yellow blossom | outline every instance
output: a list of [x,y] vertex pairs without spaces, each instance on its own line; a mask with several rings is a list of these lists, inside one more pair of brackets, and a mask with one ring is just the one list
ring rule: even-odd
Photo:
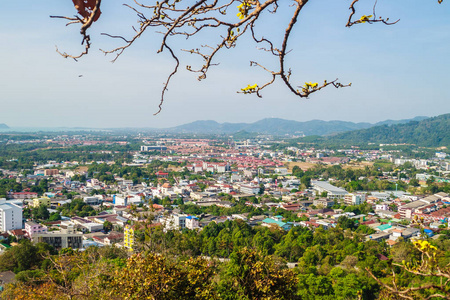
[[255,91],[258,87],[258,85],[256,84],[252,85],[248,85],[247,87],[240,89],[245,93],[251,93]]
[[414,246],[421,251],[426,252],[430,251],[431,250],[435,251],[437,248],[429,243],[428,241],[424,240],[419,240],[414,242]]
[[314,89],[318,87],[318,83],[316,82],[317,83],[308,82],[310,83],[306,82],[305,81],[304,89],[308,90],[310,88]]
[[237,15],[238,18],[241,19],[245,19],[243,18],[247,17],[249,10],[251,10],[253,8],[252,5],[245,1],[236,7],[238,8],[239,12]]
[[370,18],[372,18],[372,15],[366,16],[367,15],[363,15],[359,20],[359,22],[364,23],[368,21],[369,21]]

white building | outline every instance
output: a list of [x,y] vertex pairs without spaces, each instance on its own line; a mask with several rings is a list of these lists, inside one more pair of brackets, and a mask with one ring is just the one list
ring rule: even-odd
[[328,193],[327,194],[327,198],[330,199],[342,199],[349,193],[345,190],[332,185],[327,181],[311,181],[312,188],[315,190],[317,195],[321,195],[324,192]]
[[277,168],[275,168],[275,173],[279,174],[284,175],[288,174],[288,170],[287,168],[279,167]]
[[122,197],[118,195],[113,195],[113,204],[116,206],[126,206],[131,204],[135,204],[136,205],[142,203],[142,200],[140,196],[138,195],[129,195]]
[[141,151],[146,152],[159,151],[163,151],[167,150],[167,147],[165,146],[161,146],[155,145],[157,146],[141,146]]
[[9,230],[22,229],[22,208],[14,203],[8,202],[5,200],[0,200],[0,229],[3,233]]
[[197,217],[193,216],[187,216],[186,219],[186,228],[190,229],[192,230],[200,227],[199,225],[199,221]]
[[384,204],[377,204],[376,203],[375,208],[376,212],[378,210],[384,210],[388,211],[389,210],[389,206],[387,204],[383,203]]
[[49,232],[45,234],[35,234],[32,239],[33,243],[43,242],[48,244],[58,249],[67,248],[69,247],[74,249],[78,249],[83,247],[83,236],[81,233],[77,233],[70,225],[67,229],[56,232]]
[[347,194],[346,196],[345,194],[344,203],[347,205],[359,205],[365,202],[366,196],[365,198],[365,194]]
[[440,159],[445,159],[447,155],[445,152],[437,152],[436,151],[435,156]]
[[181,230],[185,228],[186,228],[186,219],[187,215],[181,214],[173,214],[171,215],[161,219],[161,223],[163,224],[164,228],[165,231],[172,230]]
[[102,203],[103,202],[103,198],[100,196],[101,197],[91,196],[85,196],[83,200],[86,204],[93,205],[98,205]]
[[246,194],[258,194],[260,190],[260,187],[257,185],[245,185],[241,184],[240,186],[239,184],[239,189],[241,193]]
[[225,165],[216,165],[216,169],[218,173],[225,173],[227,170],[227,166]]
[[85,223],[81,225],[88,230],[90,232],[97,232],[102,230],[103,228],[103,224],[96,223],[92,222],[88,223]]
[[34,234],[43,234],[47,233],[47,227],[37,223],[31,221],[25,223],[25,230],[30,238],[32,238]]

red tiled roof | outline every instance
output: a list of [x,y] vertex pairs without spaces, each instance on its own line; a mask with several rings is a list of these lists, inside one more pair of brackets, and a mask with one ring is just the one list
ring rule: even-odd
[[35,192],[14,192],[13,195],[29,195],[34,194],[32,195],[37,195],[37,193]]
[[16,230],[12,230],[10,231],[12,235],[19,236],[21,236],[25,235],[25,231],[24,231],[21,229],[14,229]]

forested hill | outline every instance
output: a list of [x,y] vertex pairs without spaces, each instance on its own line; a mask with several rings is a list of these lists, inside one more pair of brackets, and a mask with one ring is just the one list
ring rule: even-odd
[[349,143],[358,144],[362,142],[373,143],[398,143],[415,144],[419,146],[428,146],[432,147],[445,146],[450,146],[450,114],[446,114],[426,119],[419,122],[417,121],[413,121],[403,124],[377,126],[371,128],[342,133],[328,139],[331,141],[339,143]]
[[343,132],[354,130],[369,128],[380,125],[389,125],[393,124],[406,123],[412,120],[420,121],[428,117],[418,116],[413,119],[399,120],[387,120],[373,124],[369,123],[356,123],[344,121],[330,121],[314,120],[301,122],[276,118],[268,118],[252,123],[219,123],[215,121],[197,121],[171,128],[164,129],[162,131],[188,133],[208,133],[231,134],[242,131],[249,133],[257,133],[277,135],[294,134],[303,134],[307,136],[314,135],[321,135],[321,136]]

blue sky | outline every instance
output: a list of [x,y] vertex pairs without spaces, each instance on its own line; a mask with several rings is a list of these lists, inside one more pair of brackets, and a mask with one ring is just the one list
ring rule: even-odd
[[[378,0],[378,15],[401,19],[398,24],[391,26],[376,24],[345,28],[350,0],[311,0],[301,14],[289,44],[291,51],[287,59],[295,82],[332,80],[338,78],[343,82],[352,82],[352,87],[338,90],[329,88],[313,95],[308,99],[301,99],[290,93],[280,82],[265,90],[261,99],[253,95],[237,95],[236,91],[248,84],[262,83],[269,78],[262,70],[249,67],[249,61],[253,59],[271,66],[273,59],[257,49],[255,44],[245,41],[217,56],[219,66],[211,68],[207,79],[199,82],[195,75],[184,70],[190,56],[183,55],[181,71],[173,78],[162,112],[155,116],[162,86],[173,65],[168,53],[156,54],[161,37],[150,31],[113,64],[98,49],[110,49],[120,45],[119,41],[100,36],[101,31],[116,34],[131,34],[131,25],[136,25],[136,16],[118,1],[103,1],[102,16],[90,32],[93,42],[91,54],[77,61],[62,58],[55,51],[55,44],[63,51],[74,53],[81,50],[81,37],[75,24],[66,28],[63,20],[50,19],[49,15],[75,15],[71,0],[16,0],[0,2],[0,100],[2,111],[0,122],[13,127],[169,127],[197,120],[215,120],[221,122],[253,122],[263,118],[274,117],[302,121],[315,119],[365,122],[409,118],[420,115],[433,116],[450,112],[448,81],[450,42],[449,3],[437,4],[437,1],[401,0]],[[284,6],[277,14],[264,17],[259,24],[261,35],[275,37],[282,30],[291,12]],[[373,2],[361,0],[359,15],[371,14]],[[174,49],[187,48],[185,39],[172,42]],[[210,34],[201,39],[212,39]]]

